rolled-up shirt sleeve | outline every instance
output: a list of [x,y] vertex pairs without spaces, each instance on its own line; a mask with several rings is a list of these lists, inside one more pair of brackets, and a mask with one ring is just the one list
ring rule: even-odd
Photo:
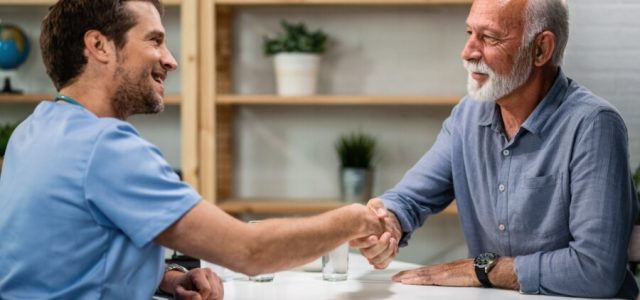
[[[566,248],[549,251],[543,251],[515,258],[515,268],[522,293],[535,294],[568,295],[582,297],[627,297],[625,290],[619,295],[621,287],[625,280],[628,241],[637,210],[637,199],[629,171],[626,128],[618,113],[606,110],[595,111],[592,118],[585,119],[582,130],[574,144],[574,155],[570,163],[570,173],[568,184],[570,199],[568,225],[572,239]],[[630,298],[634,292],[628,291]]]

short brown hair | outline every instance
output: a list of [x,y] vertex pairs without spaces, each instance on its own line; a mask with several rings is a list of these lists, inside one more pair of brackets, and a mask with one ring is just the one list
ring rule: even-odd
[[163,14],[163,7],[159,0],[60,0],[49,8],[49,12],[42,22],[41,29],[40,44],[43,60],[48,74],[58,91],[72,83],[76,77],[82,73],[87,62],[84,52],[84,34],[90,30],[96,30],[115,42],[116,47],[120,49],[126,44],[126,32],[137,24],[136,16],[126,9],[124,3],[130,1],[140,1],[151,2],[162,16]]

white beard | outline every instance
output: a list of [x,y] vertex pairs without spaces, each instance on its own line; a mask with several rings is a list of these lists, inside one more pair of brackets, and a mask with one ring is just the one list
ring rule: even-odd
[[[503,75],[497,74],[481,60],[477,62],[470,62],[463,59],[463,64],[468,73],[467,90],[472,99],[481,102],[494,102],[503,97],[509,94],[519,87],[530,77],[532,70],[532,62],[533,58],[529,53],[529,46],[521,50],[516,58],[511,74],[507,75]],[[481,86],[472,76],[474,72],[488,74],[488,80]]]

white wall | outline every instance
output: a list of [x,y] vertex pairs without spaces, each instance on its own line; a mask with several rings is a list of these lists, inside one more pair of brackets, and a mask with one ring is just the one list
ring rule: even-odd
[[[466,36],[464,25],[466,7],[317,7],[303,8],[250,7],[240,11],[236,24],[239,35],[236,47],[244,50],[236,54],[235,76],[244,79],[234,87],[241,93],[269,93],[274,91],[271,61],[260,54],[262,35],[276,32],[280,17],[295,21],[305,20],[311,28],[321,27],[334,38],[322,69],[320,92],[324,94],[416,95],[429,94],[464,95],[465,75],[460,63],[459,54]],[[442,122],[451,108],[445,107],[412,107],[248,106],[239,108],[237,118],[237,180],[243,183],[235,188],[240,196],[338,197],[335,175],[339,164],[333,150],[333,142],[340,133],[355,129],[361,129],[379,138],[381,150],[375,181],[375,193],[380,193],[393,185],[433,142]],[[632,166],[640,164],[640,105],[636,99],[640,93],[640,21],[640,2],[633,0],[598,1],[594,0],[571,1],[571,35],[565,62],[566,73],[613,103],[621,112],[629,128]],[[424,264],[445,261],[466,256],[466,250],[456,216],[437,216],[428,220],[427,225],[415,233],[411,245],[400,252],[401,259]],[[144,116],[131,119],[143,135],[161,148],[170,163],[178,167],[180,162],[179,108],[172,107],[159,116]],[[42,68],[38,50],[33,48],[29,60],[17,73],[16,85],[30,92],[51,92],[50,84]],[[28,30],[33,45],[37,42],[39,19],[47,10],[34,14],[32,9],[1,7],[0,16],[4,22],[17,23]],[[165,19],[169,35],[169,44],[174,54],[179,50],[178,9],[170,8]],[[16,105],[0,104],[0,123],[25,117],[32,109],[32,105]],[[170,76],[168,94],[179,91],[179,71]]]

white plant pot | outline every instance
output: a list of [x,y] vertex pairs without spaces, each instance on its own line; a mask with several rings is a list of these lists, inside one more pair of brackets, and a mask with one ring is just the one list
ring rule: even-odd
[[316,94],[320,60],[320,55],[316,54],[300,53],[280,53],[274,56],[274,65],[277,84],[277,91],[279,95],[288,96],[298,96],[311,95]]

